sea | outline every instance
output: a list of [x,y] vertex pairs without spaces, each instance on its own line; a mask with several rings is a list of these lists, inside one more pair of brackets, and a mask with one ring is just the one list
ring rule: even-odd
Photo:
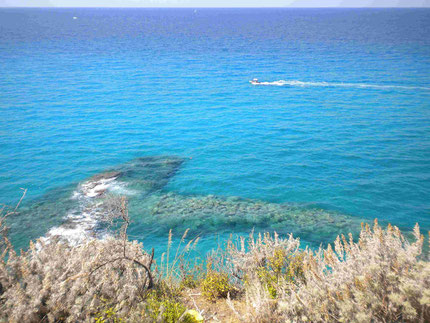
[[[351,232],[357,237],[362,223],[394,224],[409,233],[417,222],[425,233],[430,227],[430,9],[219,9],[187,8],[182,9],[92,8],[1,8],[0,13],[0,202],[12,209],[17,204],[26,188],[26,194],[16,213],[8,217],[11,238],[16,248],[25,248],[31,239],[59,237],[76,244],[88,237],[104,238],[109,235],[103,218],[107,201],[127,197],[130,220],[129,237],[141,241],[145,248],[155,248],[157,256],[165,249],[170,229],[177,243],[188,228],[188,238],[201,238],[196,248],[202,253],[221,245],[230,237],[265,231],[300,237],[305,245],[316,247],[333,241],[337,235]],[[248,81],[258,78],[256,85]]]

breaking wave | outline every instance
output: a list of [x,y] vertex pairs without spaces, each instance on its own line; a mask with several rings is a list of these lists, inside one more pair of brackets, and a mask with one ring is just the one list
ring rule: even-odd
[[107,192],[119,190],[124,193],[124,184],[117,181],[119,173],[112,172],[97,176],[79,185],[77,189],[73,192],[72,199],[79,201],[77,207],[70,211],[65,218],[65,221],[62,225],[51,228],[42,239],[48,241],[54,237],[58,237],[69,242],[71,244],[76,246],[88,238],[101,238],[107,234],[106,232],[97,232],[96,229],[105,212],[102,206],[103,202],[100,198]]
[[347,83],[325,82],[305,82],[297,80],[278,80],[280,81],[266,82],[262,82],[253,85],[278,86],[283,86],[306,87],[334,87],[357,88],[375,89],[384,90],[394,89],[401,90],[419,90],[430,91],[430,87],[414,86],[392,85],[383,85],[360,83]]
[[[53,227],[41,239],[47,243],[54,238],[66,241],[72,245],[78,245],[89,238],[102,239],[110,235],[106,228],[106,216],[109,212],[109,200],[114,196],[125,196],[129,198],[136,196],[144,196],[149,193],[156,191],[164,187],[170,177],[174,175],[176,171],[182,163],[183,159],[174,157],[150,156],[135,159],[111,171],[106,171],[91,177],[78,185],[70,195],[66,198],[72,204],[67,209],[61,224]],[[51,201],[54,205],[58,201]]]

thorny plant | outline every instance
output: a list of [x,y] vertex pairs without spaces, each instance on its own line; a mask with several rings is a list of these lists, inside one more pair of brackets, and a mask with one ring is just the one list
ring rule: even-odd
[[[130,223],[126,199],[106,196],[106,221],[117,227],[121,224],[117,234],[104,240],[90,240],[78,246],[71,247],[64,241],[53,239],[47,243],[42,240],[32,243],[27,251],[16,252],[7,237],[6,218],[17,212],[17,207],[11,210],[3,208],[0,215],[0,244],[2,255],[0,262],[0,322],[71,322],[110,318],[141,322],[177,322],[188,314],[181,297],[189,288],[199,288],[203,296],[217,302],[226,297],[232,315],[244,322],[430,322],[430,264],[427,251],[423,252],[424,239],[417,224],[414,230],[415,241],[407,240],[397,227],[389,226],[383,230],[376,221],[372,228],[367,225],[363,227],[358,241],[354,241],[351,235],[338,237],[334,243],[318,250],[300,249],[300,240],[291,236],[284,239],[274,234],[252,235],[247,239],[229,240],[225,249],[220,249],[208,258],[209,267],[205,270],[203,266],[197,267],[204,278],[197,283],[193,276],[191,253],[199,238],[187,241],[188,229],[183,235],[173,257],[172,250],[172,232],[169,233],[168,246],[159,267],[151,270],[154,254],[145,253],[141,244],[127,240],[127,230]],[[241,297],[234,302],[230,298],[231,290]]]
[[[110,259],[96,266],[90,273],[90,275],[109,263],[111,263],[122,260],[127,260],[138,266],[142,267],[146,271],[147,275],[143,284],[143,286],[147,286],[148,291],[154,286],[153,278],[150,269],[153,262],[154,254],[154,248],[152,248],[151,254],[148,265],[145,264],[134,258],[131,258],[127,253],[127,249],[128,237],[127,233],[130,223],[130,219],[128,211],[128,206],[127,199],[122,196],[109,195],[105,207],[104,220],[112,225],[113,225],[116,220],[120,220],[122,224],[120,228],[118,237],[122,242],[122,254],[114,259]],[[148,285],[146,284],[148,279]]]
[[[422,252],[424,239],[417,224],[414,230],[415,241],[410,242],[403,236],[398,228],[389,225],[384,231],[376,221],[372,229],[367,225],[363,226],[358,242],[354,241],[351,234],[348,238],[342,235],[335,240],[334,245],[314,251],[306,248],[303,252],[299,248],[299,241],[291,236],[287,239],[272,238],[266,235],[255,240],[251,237],[247,249],[243,240],[239,247],[234,245],[229,249],[233,270],[242,279],[249,279],[244,288],[246,308],[240,312],[229,299],[228,304],[239,319],[248,322],[279,322],[283,321],[306,322],[430,322],[430,264],[427,254]],[[267,265],[280,247],[288,256],[300,260],[293,265],[296,278],[279,280],[275,286],[277,293],[272,293],[266,281],[257,274],[263,264],[267,272],[276,274],[276,268]],[[284,263],[284,271],[292,264]]]
[[154,253],[149,254],[145,253],[141,244],[127,240],[127,231],[130,221],[127,210],[127,202],[124,197],[110,203],[118,206],[108,215],[112,218],[123,221],[119,236],[100,240],[89,240],[78,246],[71,247],[66,241],[54,238],[47,242],[40,239],[35,243],[31,242],[28,250],[17,253],[8,239],[5,218],[16,213],[17,207],[12,211],[3,210],[0,219],[1,246],[0,273],[0,320],[11,322],[48,322],[61,321],[72,322],[88,320],[96,315],[104,306],[108,306],[123,318],[137,312],[147,297],[149,291],[154,285],[151,269]]

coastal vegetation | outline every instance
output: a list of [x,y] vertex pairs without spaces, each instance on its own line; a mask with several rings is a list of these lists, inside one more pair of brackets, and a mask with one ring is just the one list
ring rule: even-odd
[[172,244],[172,230],[168,237],[168,247],[164,255],[156,255],[145,246],[128,238],[127,231],[130,222],[126,198],[113,196],[106,205],[105,221],[110,227],[111,234],[103,240],[90,239],[75,246],[59,238],[41,239],[31,243],[26,251],[17,252],[9,240],[5,220],[16,213],[18,209],[3,209],[0,218],[0,322],[209,322],[213,321],[234,322],[430,322],[430,262],[425,239],[416,224],[412,239],[407,239],[396,226],[381,227],[376,220],[372,227],[363,223],[360,235],[355,241],[352,235],[338,237],[333,243],[315,250],[302,247],[299,239],[292,236],[282,237],[274,233],[261,234],[252,232],[248,237],[234,237],[202,259],[192,253],[199,239],[189,239],[187,230],[175,249]]

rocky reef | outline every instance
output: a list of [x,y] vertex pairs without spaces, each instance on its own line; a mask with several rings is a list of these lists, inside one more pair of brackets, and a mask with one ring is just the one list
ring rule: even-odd
[[[190,196],[167,192],[163,189],[171,178],[179,170],[185,159],[173,156],[151,156],[138,158],[98,174],[74,186],[74,190],[64,188],[47,194],[23,210],[16,227],[24,225],[34,230],[31,238],[37,238],[36,233],[48,239],[57,236],[75,244],[89,237],[102,238],[106,233],[100,220],[106,210],[104,204],[113,195],[125,195],[129,200],[129,210],[133,223],[130,229],[137,238],[146,234],[165,236],[170,229],[180,232],[188,228],[196,234],[218,234],[247,232],[251,229],[276,231],[280,233],[293,233],[312,243],[316,244],[334,239],[339,233],[359,232],[361,219],[322,209],[307,207],[303,205],[285,203],[281,204],[235,197],[224,197],[211,195],[203,196]],[[30,214],[43,223],[49,223],[35,230],[29,221]]]
[[161,196],[150,212],[151,220],[168,228],[185,228],[189,227],[198,232],[223,232],[248,231],[253,228],[260,231],[274,230],[280,233],[293,233],[311,241],[318,243],[337,236],[341,232],[348,232],[360,230],[361,220],[338,213],[316,208],[309,208],[295,204],[285,203],[281,204],[233,197],[220,197],[212,195],[204,196],[193,196],[189,197],[170,193]]
[[70,242],[75,245],[88,237],[103,237],[105,233],[99,221],[105,211],[104,204],[108,195],[125,195],[132,199],[137,196],[141,198],[159,190],[166,185],[169,179],[173,176],[183,163],[184,159],[172,156],[148,156],[134,159],[124,164],[117,166],[95,175],[80,183],[70,185],[49,191],[38,199],[24,203],[20,210],[19,214],[10,219],[8,224],[11,228],[11,236],[17,246],[27,245],[28,241],[43,236],[47,239],[57,236]]

